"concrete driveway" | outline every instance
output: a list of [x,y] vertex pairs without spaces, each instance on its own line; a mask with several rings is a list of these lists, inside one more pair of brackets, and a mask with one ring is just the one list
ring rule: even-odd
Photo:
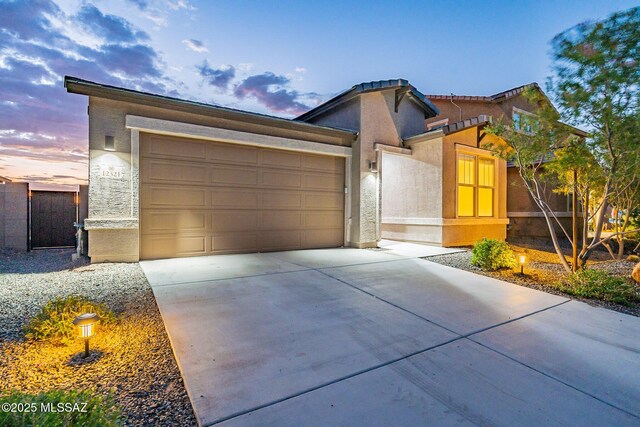
[[140,262],[152,286],[200,425],[433,425],[640,425],[640,319],[414,258],[416,251],[375,251],[351,249],[330,249],[258,254],[232,255]]

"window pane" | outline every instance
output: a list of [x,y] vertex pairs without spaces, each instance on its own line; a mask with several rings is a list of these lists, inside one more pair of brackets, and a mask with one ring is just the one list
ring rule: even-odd
[[478,188],[478,216],[488,217],[493,216],[493,189],[489,188]]
[[479,185],[483,186],[492,187],[494,186],[494,161],[490,159],[479,159],[479,174],[478,181]]
[[520,130],[521,126],[520,119],[520,114],[516,113],[513,113],[513,128],[516,130]]
[[464,184],[468,184],[473,185],[475,182],[475,156],[465,155],[462,154],[458,156],[458,183]]
[[458,216],[474,216],[474,187],[471,187],[459,185],[458,188],[458,198],[457,202],[458,208]]

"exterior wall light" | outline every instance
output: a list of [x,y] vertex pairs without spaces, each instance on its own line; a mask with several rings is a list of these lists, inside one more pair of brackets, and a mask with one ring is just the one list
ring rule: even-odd
[[519,254],[518,257],[518,263],[520,266],[520,274],[523,275],[524,275],[524,270],[523,272],[524,266],[528,260],[526,254]]
[[377,173],[377,162],[375,161],[368,161],[368,168],[369,172],[373,173]]
[[105,136],[104,150],[107,151],[115,151],[115,141],[113,136],[112,136],[106,135],[108,136]]
[[73,323],[78,329],[78,336],[85,340],[85,348],[83,357],[85,358],[89,356],[89,339],[95,335],[96,331],[96,325],[99,320],[99,316],[94,313],[86,313],[78,316],[74,319]]

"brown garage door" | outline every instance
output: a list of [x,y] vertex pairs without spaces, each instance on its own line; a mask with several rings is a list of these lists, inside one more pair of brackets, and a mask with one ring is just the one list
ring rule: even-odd
[[344,243],[344,158],[314,155],[304,153],[146,134],[141,134],[140,196],[141,210],[141,259],[148,259],[221,253],[254,252],[295,249],[338,247]]

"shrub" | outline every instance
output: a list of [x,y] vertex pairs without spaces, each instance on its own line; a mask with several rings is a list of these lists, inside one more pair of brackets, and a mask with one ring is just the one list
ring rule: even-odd
[[66,427],[84,427],[101,426],[110,427],[122,425],[121,412],[111,396],[104,397],[99,395],[94,396],[88,391],[68,391],[55,390],[35,395],[15,391],[5,396],[0,396],[0,406],[9,404],[9,410],[0,410],[0,425],[7,427],[31,426]]
[[112,324],[115,320],[115,315],[103,304],[95,303],[84,297],[75,295],[71,295],[64,298],[58,297],[48,302],[37,315],[32,318],[25,328],[27,338],[38,340],[49,340],[66,345],[74,340],[76,332],[73,322],[74,318],[80,314],[91,312],[100,315],[100,325]]
[[629,280],[623,277],[611,275],[605,271],[592,269],[583,269],[569,276],[567,281],[559,284],[559,289],[569,294],[587,298],[593,298],[625,305],[631,305],[636,302],[640,302],[640,289]]
[[471,264],[487,271],[493,271],[504,268],[515,268],[517,264],[515,255],[506,242],[493,239],[484,238],[475,244],[472,250]]

